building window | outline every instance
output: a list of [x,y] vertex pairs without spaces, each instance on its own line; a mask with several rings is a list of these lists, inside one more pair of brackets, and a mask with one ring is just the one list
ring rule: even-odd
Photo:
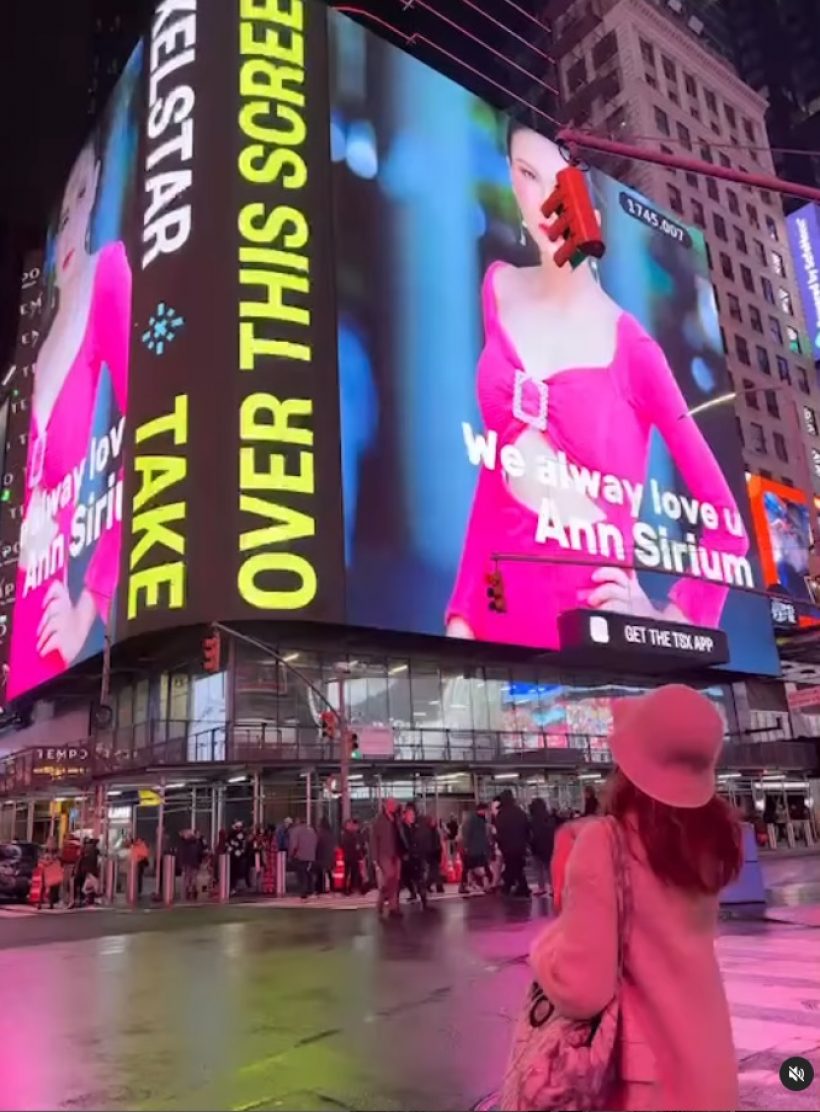
[[583,55],[569,69],[567,73],[567,88],[570,95],[574,93],[587,84],[587,76],[586,61]]
[[734,272],[732,262],[729,256],[722,252],[721,251],[720,256],[721,271],[724,277],[731,280],[734,280]]
[[[662,144],[660,146],[661,151],[669,155],[671,155],[675,153],[669,146]],[[676,176],[678,172],[677,169],[667,167],[666,172],[671,175]]]
[[767,449],[765,434],[761,424],[754,422],[750,422],[751,443],[751,447],[754,452],[761,454],[765,454]]
[[702,144],[700,147],[700,154],[702,161],[709,163],[713,162],[712,152],[708,145]]
[[741,447],[745,447],[745,440],[742,423],[740,417],[736,415],[735,419],[736,423],[737,434]]
[[669,201],[671,209],[678,214],[683,214],[683,202],[682,195],[679,189],[673,185],[669,184],[668,189]]
[[763,245],[759,240],[754,240],[754,250],[758,261],[765,265],[766,261],[766,253]]
[[749,304],[748,307],[750,323],[753,330],[759,334],[763,334],[762,316],[758,308],[754,304]]
[[770,215],[766,214],[765,217],[765,221],[767,233],[770,239],[775,242],[779,242],[779,237],[776,222]]
[[687,127],[678,121],[676,124],[676,131],[678,139],[683,147],[690,151],[692,150],[692,144],[691,135]]
[[733,235],[736,249],[744,254],[748,254],[748,250],[746,236],[742,229],[736,226],[733,226]]
[[676,105],[680,105],[679,96],[677,90],[671,86],[667,88],[667,96],[670,101]]
[[730,212],[734,215],[739,216],[740,214],[740,209],[737,194],[730,189],[727,188],[726,193],[728,207]]
[[662,62],[662,67],[665,77],[672,82],[677,82],[677,71],[674,62],[666,56],[662,54],[661,58]]
[[733,293],[728,293],[727,298],[729,315],[734,321],[742,322],[742,313],[739,299]]
[[797,383],[799,390],[805,394],[810,394],[810,389],[808,377],[806,370],[801,367],[797,367]]
[[710,89],[704,89],[704,95],[707,108],[712,112],[717,114],[718,108],[717,100],[715,95]]
[[731,168],[731,163],[729,159],[723,152],[718,152],[718,158],[720,165],[724,168]]
[[805,426],[810,435],[814,436],[818,436],[818,429],[817,416],[814,410],[808,406],[803,406],[803,413]]
[[713,224],[715,233],[718,238],[725,242],[728,240],[726,225],[723,217],[716,213],[713,216]]
[[651,87],[655,89],[658,87],[656,78],[652,73],[646,72],[644,76],[645,81]]
[[761,276],[761,285],[763,296],[767,303],[774,305],[775,301],[774,290],[772,285],[768,278]]
[[794,354],[801,354],[801,346],[798,331],[792,326],[788,325],[786,330],[787,332],[788,349]]
[[709,269],[712,270],[713,268],[713,260],[711,250],[708,242],[706,242],[705,247],[707,262]]
[[724,328],[721,325],[720,331],[722,346],[724,354],[729,354],[729,349],[728,344]]
[[697,175],[690,172],[685,172],[685,178],[686,182],[689,187],[694,190],[699,190],[699,181]]
[[749,267],[742,263],[741,268],[741,276],[744,288],[750,292],[754,292],[755,291],[753,276]]
[[[756,229],[760,228],[758,212],[753,204],[747,204],[746,207],[747,218],[751,226]],[[765,252],[764,254],[764,262],[765,260]]]
[[759,410],[759,402],[758,393],[753,382],[745,377],[742,381],[743,385],[744,395],[745,400],[748,407],[755,410]]
[[747,341],[742,335],[735,334],[735,351],[739,362],[746,366],[750,366],[750,358]]
[[705,212],[703,206],[698,200],[691,199],[692,217],[694,223],[701,228],[705,228]]
[[654,108],[654,117],[656,126],[664,135],[669,136],[671,133],[669,119],[666,113],[656,105]]
[[647,65],[654,67],[655,65],[655,58],[654,49],[651,43],[640,37],[640,49],[642,58]]
[[773,434],[773,440],[775,453],[781,462],[788,462],[788,454],[785,440],[783,436],[780,432],[775,431]]
[[766,390],[765,393],[767,412],[774,418],[780,418],[780,413],[776,393],[772,390]]
[[820,451],[812,447],[811,452],[814,471],[816,476],[820,477]]
[[736,129],[737,125],[737,118],[736,113],[733,107],[725,103],[724,104],[724,114],[729,125],[732,129]]
[[719,202],[720,198],[719,189],[716,181],[712,178],[706,178],[706,187],[708,196],[714,201]]
[[758,370],[767,375],[771,375],[771,369],[769,355],[767,349],[759,345],[756,345],[756,355]]
[[771,337],[774,340],[779,344],[783,344],[783,336],[780,321],[776,318],[770,315],[769,320],[769,329]]
[[789,364],[787,359],[780,355],[776,355],[775,358],[778,369],[779,378],[783,382],[790,385],[791,383],[791,376]]
[[684,73],[684,83],[686,91],[690,96],[695,97],[697,96],[697,86],[694,78],[689,73]]
[[748,142],[754,144],[756,140],[754,125],[751,121],[746,118],[743,118],[742,123],[745,134]]
[[790,293],[782,287],[778,289],[778,301],[782,312],[789,316],[794,316],[792,301]]
[[777,252],[773,250],[771,253],[771,264],[774,271],[777,276],[784,278],[786,277],[786,271],[783,257]]
[[698,107],[694,105],[690,105],[690,113],[693,118],[697,121],[701,121],[701,115]]

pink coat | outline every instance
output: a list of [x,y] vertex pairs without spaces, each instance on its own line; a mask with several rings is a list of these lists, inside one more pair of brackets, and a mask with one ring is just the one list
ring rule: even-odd
[[[620,1057],[621,1086],[607,1107],[633,1110],[656,1109],[724,1110],[738,1108],[738,1074],[728,1006],[714,947],[719,899],[690,894],[662,883],[650,869],[636,833],[629,833],[633,909],[628,937],[621,1001],[622,1027]],[[561,915],[535,939],[530,958],[536,979],[561,1012],[573,1018],[591,1018],[615,995],[617,971],[617,909],[610,834],[604,821],[594,821],[581,828],[570,857]]]

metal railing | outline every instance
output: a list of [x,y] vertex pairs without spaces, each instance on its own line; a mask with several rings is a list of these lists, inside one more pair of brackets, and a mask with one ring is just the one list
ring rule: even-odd
[[[99,779],[164,768],[181,770],[208,766],[333,767],[339,764],[338,744],[324,739],[314,724],[282,726],[262,721],[207,726],[190,720],[167,720],[102,731],[54,754],[81,749],[88,755],[81,769],[69,761],[62,765],[57,757],[45,762],[39,749],[25,749],[0,760],[0,796],[67,785],[73,787]],[[455,730],[436,727],[418,728],[393,726],[394,749],[391,755],[363,756],[359,765],[411,765],[514,766],[573,771],[586,767],[607,768],[612,760],[604,735],[544,731]],[[726,741],[720,767],[748,768],[775,767],[810,773],[817,769],[820,756],[816,739],[774,740],[734,740]]]

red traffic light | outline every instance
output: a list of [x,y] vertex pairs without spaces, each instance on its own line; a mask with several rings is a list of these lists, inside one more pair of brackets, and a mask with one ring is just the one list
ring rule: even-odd
[[488,573],[485,577],[485,581],[487,585],[487,591],[488,605],[490,610],[497,613],[504,613],[507,609],[503,578],[500,571],[495,571]]
[[204,639],[202,646],[202,665],[204,672],[212,674],[220,671],[221,649],[221,641],[219,633],[213,629]]
[[359,759],[361,755],[359,745],[358,734],[352,731],[348,731],[346,738],[348,753],[351,759]]
[[564,240],[554,256],[555,263],[560,267],[569,261],[574,268],[589,256],[600,258],[606,252],[600,225],[587,188],[584,172],[577,167],[569,166],[556,174],[556,188],[543,204],[541,211],[546,218],[554,218],[548,228],[548,235],[551,241]]

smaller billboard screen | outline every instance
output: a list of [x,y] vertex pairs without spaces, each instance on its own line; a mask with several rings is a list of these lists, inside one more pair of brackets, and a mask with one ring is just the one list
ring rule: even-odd
[[766,588],[796,601],[810,604],[814,602],[809,579],[809,563],[812,540],[810,512],[806,496],[800,490],[757,476],[749,478],[749,493]]
[[812,352],[815,360],[820,360],[820,210],[817,205],[809,204],[791,214],[787,219],[788,235]]

